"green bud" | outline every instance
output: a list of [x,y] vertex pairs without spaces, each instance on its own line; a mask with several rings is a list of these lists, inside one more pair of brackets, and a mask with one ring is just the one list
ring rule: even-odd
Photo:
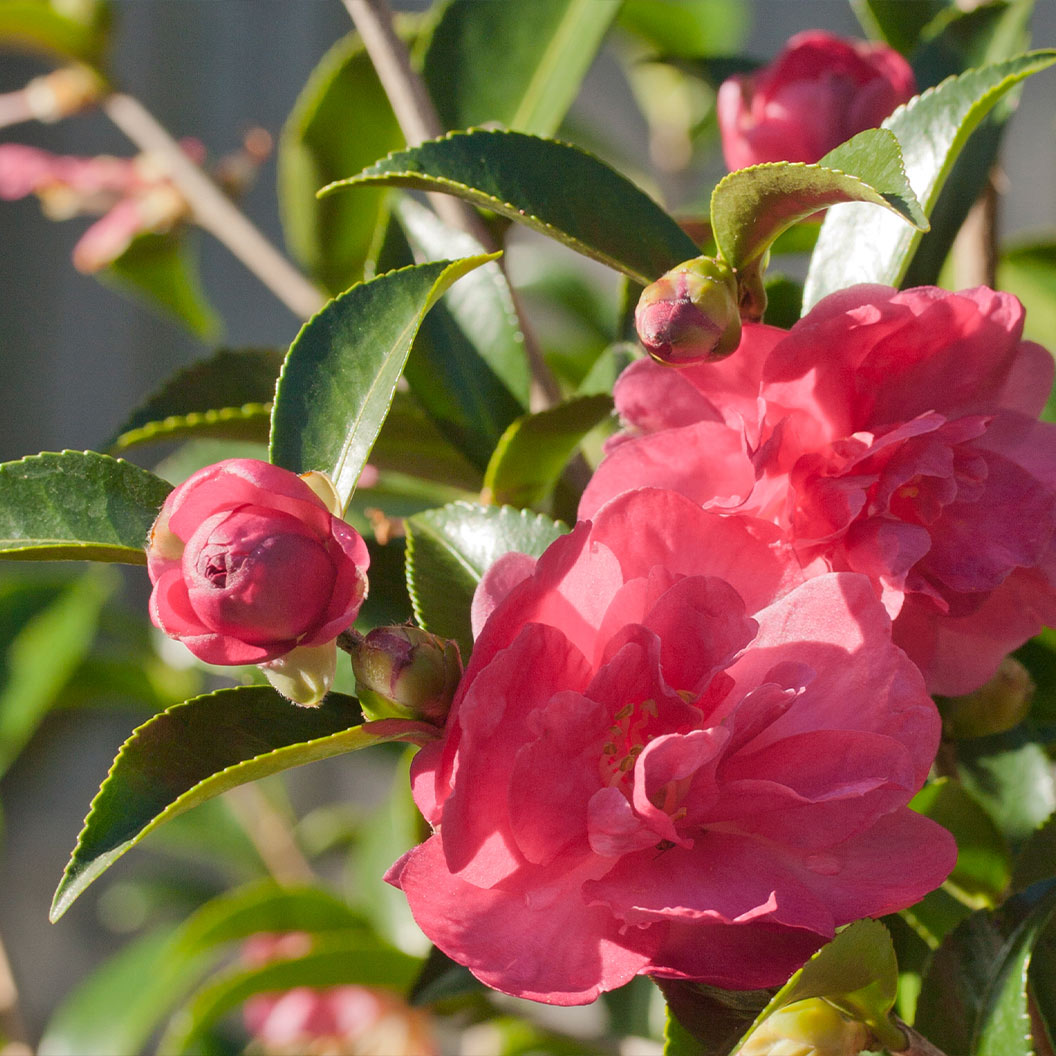
[[836,1008],[823,999],[811,998],[791,1004],[768,1016],[734,1056],[856,1056],[865,1048],[870,1039],[870,1033],[863,1023],[845,1018]]
[[366,718],[373,719],[397,717],[420,719],[439,725],[444,723],[462,673],[462,666],[457,644],[412,626],[402,625],[374,629],[358,642],[352,654],[352,664],[357,684],[357,693]]
[[1028,671],[1018,660],[1010,656],[1004,659],[993,677],[973,693],[957,697],[939,698],[938,703],[943,718],[944,730],[947,736],[958,739],[967,739],[986,736],[1010,730],[1025,718],[1029,710],[1036,687]]
[[726,263],[707,257],[699,257],[681,264],[667,273],[643,291],[635,312],[635,325],[641,343],[652,358],[667,365],[678,366],[721,360],[734,351],[740,342],[741,330],[737,281],[732,269]]

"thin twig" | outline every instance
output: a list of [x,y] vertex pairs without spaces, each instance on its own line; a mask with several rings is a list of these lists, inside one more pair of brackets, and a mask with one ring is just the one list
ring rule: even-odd
[[232,788],[229,793],[229,805],[274,879],[281,885],[292,886],[311,883],[316,879],[313,869],[299,847],[286,820],[256,785],[251,783]]
[[142,151],[156,158],[189,204],[195,221],[220,241],[298,317],[307,318],[323,307],[326,299],[261,233],[185,153],[169,133],[137,99],[123,93],[113,93],[105,99],[102,105],[109,118]]
[[18,991],[2,940],[0,938],[0,1048],[5,1056],[29,1056],[32,1050],[28,1043],[28,1034],[20,1011]]

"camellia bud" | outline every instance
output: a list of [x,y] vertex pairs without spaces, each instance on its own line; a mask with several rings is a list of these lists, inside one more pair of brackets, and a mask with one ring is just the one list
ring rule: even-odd
[[793,1003],[769,1016],[737,1052],[736,1056],[832,1056],[855,1056],[865,1048],[870,1038],[869,1031],[863,1023],[845,1018],[834,1006],[819,998],[812,998]]
[[352,664],[357,683],[357,693],[366,718],[373,719],[396,717],[421,719],[440,725],[444,723],[462,673],[462,664],[456,643],[412,626],[403,625],[373,629],[360,641],[352,653]]
[[946,734],[952,738],[965,739],[986,736],[1006,731],[1024,719],[1029,709],[1036,687],[1027,669],[1015,657],[1007,656],[1002,662],[995,675],[980,688],[967,695],[948,698],[939,698],[938,702]]
[[641,343],[652,358],[666,365],[679,366],[722,359],[734,351],[740,342],[741,328],[736,277],[726,263],[707,257],[699,257],[681,264],[667,273],[643,291],[635,312],[635,325]]

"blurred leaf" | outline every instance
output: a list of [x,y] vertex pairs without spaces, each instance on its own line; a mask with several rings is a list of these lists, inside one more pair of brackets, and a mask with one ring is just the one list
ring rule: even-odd
[[163,822],[231,788],[286,769],[384,742],[421,735],[422,724],[390,721],[353,726],[360,716],[356,700],[333,693],[317,708],[297,707],[268,687],[246,686],[213,692],[171,708],[137,728],[123,746],[93,802],[53,902],[51,920],[57,920],[87,886],[136,843]]
[[1036,883],[1056,877],[1056,813],[1049,816],[1028,838],[1015,857],[1011,883],[1013,892],[1021,892]]
[[391,272],[359,285],[333,300],[305,324],[292,345],[278,383],[272,417],[271,461],[298,473],[317,469],[329,474],[346,507],[391,404],[396,386],[422,318],[446,289],[460,277],[494,257],[475,257],[454,261],[443,260]]
[[[530,15],[517,3],[481,3],[477,0],[455,0],[443,10],[426,52],[422,72],[445,129],[460,129],[492,122],[527,133],[549,136],[556,131],[620,6],[618,0],[533,0]],[[502,76],[496,76],[493,49],[496,41],[502,44]]]
[[511,424],[499,441],[485,473],[484,492],[489,502],[521,508],[532,506],[542,501],[556,484],[565,466],[586,434],[613,413],[612,396],[599,394],[572,398],[544,411],[523,416]]
[[917,935],[933,949],[938,949],[947,935],[972,914],[972,910],[943,887],[929,893],[917,903],[900,912],[900,916]]
[[107,448],[111,450],[123,450],[139,444],[197,436],[256,440],[267,443],[272,399],[283,360],[281,352],[269,349],[222,349],[207,359],[192,364],[172,376],[121,424]]
[[1029,979],[1034,1005],[1032,1011],[1036,1011],[1040,1023],[1033,1033],[1038,1053],[1046,1053],[1046,1043],[1051,1054],[1056,1043],[1056,931],[1050,922],[1040,936],[1034,948],[1029,967]]
[[[894,132],[903,150],[906,174],[926,214],[930,216],[952,166],[971,133],[1000,98],[1022,80],[1056,62],[1056,50],[1044,50],[964,73],[917,97],[886,119],[882,126]],[[804,311],[827,294],[861,281],[899,285],[922,235],[894,216],[856,204],[827,214],[811,262],[804,291]]]
[[886,128],[865,130],[826,154],[816,165],[782,162],[762,164],[728,174],[714,189],[711,199],[711,225],[720,255],[737,269],[752,262],[763,255],[780,233],[824,208],[841,203],[860,202],[883,206],[914,226],[925,230],[928,222],[906,178],[899,142]]
[[926,785],[910,803],[911,808],[937,822],[953,834],[958,846],[957,862],[947,882],[966,895],[974,904],[974,908],[983,908],[979,903],[992,906],[1001,898],[1011,879],[1011,861],[1007,844],[986,811],[960,784],[947,778],[940,778]]
[[749,24],[748,12],[740,0],[624,0],[616,22],[621,28],[641,38],[663,56],[690,58],[731,54],[739,48]]
[[0,45],[42,51],[59,59],[80,61],[93,66],[99,66],[106,48],[109,19],[109,6],[101,0],[91,0],[77,4],[60,4],[47,0],[1,0],[0,5]]
[[407,595],[405,583],[405,541],[401,538],[390,539],[384,546],[377,543],[372,534],[365,536],[371,560],[369,573],[371,588],[365,601],[360,610],[355,626],[360,633],[365,633],[376,626],[392,625],[409,621],[412,616],[411,604]]
[[541,514],[534,515],[507,507],[479,506],[460,502],[415,515],[407,520],[407,586],[419,624],[430,631],[458,642],[464,663],[468,663],[473,644],[470,611],[473,593],[481,577],[500,556],[512,551],[538,556],[565,531],[564,527]]
[[197,266],[186,245],[187,231],[178,230],[164,234],[148,233],[138,235],[124,252],[105,269],[95,274],[100,280],[115,285],[186,326],[191,333],[202,339],[214,339],[222,329],[221,320],[205,297],[199,278]]
[[640,349],[634,344],[627,342],[615,342],[605,348],[597,358],[577,390],[577,396],[610,395],[619,376],[634,360],[640,357]]
[[350,34],[332,47],[322,59],[301,92],[286,123],[278,147],[278,180],[281,217],[287,241],[295,257],[333,294],[361,279],[375,234],[384,213],[385,190],[367,190],[362,196],[316,199],[316,190],[401,146],[404,140],[386,95],[357,34]]
[[69,451],[36,455],[0,465],[0,559],[39,560],[88,560],[146,565],[145,547],[149,531],[171,487],[165,481],[123,460],[96,453]]
[[71,675],[88,654],[96,634],[101,609],[116,587],[116,577],[107,569],[94,569],[72,581],[52,603],[32,617],[9,642],[2,642],[6,654],[0,661],[0,775],[10,765],[37,728]]
[[765,287],[767,298],[764,320],[766,324],[788,329],[798,320],[802,313],[802,303],[803,289],[802,284],[778,272],[768,272],[765,278]]
[[727,1056],[772,996],[769,990],[731,991],[693,982],[656,978],[656,982],[667,1003],[664,1056]]
[[907,56],[917,46],[923,30],[935,17],[950,7],[952,0],[913,0],[912,4],[901,0],[851,0],[851,5],[863,28],[871,37],[882,39],[896,50]]
[[378,184],[449,193],[516,220],[646,284],[684,260],[697,256],[698,249],[672,218],[636,186],[594,156],[568,144],[512,132],[478,130],[455,133],[388,156],[355,176],[333,183],[321,193],[330,194],[344,188]]
[[426,1005],[430,1003],[485,990],[485,985],[475,978],[468,969],[454,961],[433,945],[429,950],[425,963],[408,996],[409,1003],[417,1006]]

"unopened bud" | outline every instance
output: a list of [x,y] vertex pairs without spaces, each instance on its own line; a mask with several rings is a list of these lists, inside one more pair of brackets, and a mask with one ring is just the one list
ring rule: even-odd
[[958,697],[942,698],[938,701],[946,734],[952,738],[965,739],[987,736],[1009,730],[1023,720],[1028,712],[1036,687],[1028,671],[1018,660],[1010,656],[1004,659],[994,677],[973,693]]
[[352,653],[352,664],[357,684],[357,693],[366,718],[373,719],[394,717],[422,719],[441,726],[445,720],[462,674],[462,664],[456,643],[412,626],[401,625],[374,629],[363,638]]
[[720,360],[733,352],[740,342],[741,328],[736,277],[727,264],[707,257],[700,257],[681,264],[644,289],[635,312],[635,323],[638,336],[649,355],[661,363],[676,366]]
[[751,1035],[734,1056],[857,1056],[866,1046],[870,1038],[869,1031],[863,1023],[845,1018],[835,1007],[819,997],[793,1003],[769,1016]]

